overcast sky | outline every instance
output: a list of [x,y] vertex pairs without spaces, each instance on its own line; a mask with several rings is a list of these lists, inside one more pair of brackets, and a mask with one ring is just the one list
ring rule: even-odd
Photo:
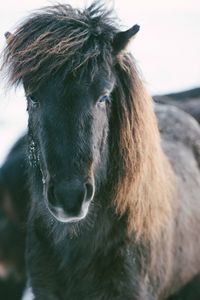
[[[148,89],[152,93],[161,93],[186,89],[200,85],[200,0],[117,0],[103,2],[114,6],[124,28],[131,26],[136,23],[140,25],[141,29],[136,38],[130,45],[130,49],[137,61]],[[23,98],[23,91],[19,90],[17,93],[5,91],[2,84],[0,90],[0,165],[3,160],[7,150],[15,139],[19,136],[26,126],[25,102]],[[82,7],[91,1],[77,0],[70,1],[22,0],[5,0],[0,6],[0,49],[4,47],[5,43],[3,35],[8,30],[12,31],[16,24],[34,9],[47,5],[53,4],[54,2],[69,3],[75,6]]]

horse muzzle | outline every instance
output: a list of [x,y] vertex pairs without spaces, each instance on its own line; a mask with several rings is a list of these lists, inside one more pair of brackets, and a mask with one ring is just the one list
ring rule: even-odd
[[81,180],[77,179],[67,181],[63,180],[56,183],[50,181],[46,188],[45,197],[45,201],[50,212],[58,221],[67,223],[70,222],[74,222],[79,221],[85,218],[88,212],[90,203],[93,198],[95,189],[93,180],[85,182],[81,182]]

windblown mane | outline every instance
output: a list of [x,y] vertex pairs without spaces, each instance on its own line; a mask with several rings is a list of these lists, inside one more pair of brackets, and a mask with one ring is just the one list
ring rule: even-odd
[[99,64],[106,66],[114,66],[117,79],[116,85],[112,97],[112,109],[109,132],[110,154],[108,178],[108,184],[117,214],[122,215],[126,213],[128,217],[128,232],[135,232],[136,236],[151,239],[159,235],[169,218],[171,211],[171,201],[173,192],[172,183],[172,171],[161,149],[158,129],[150,98],[146,93],[139,77],[133,60],[130,55],[123,51],[115,58],[112,49],[112,42],[115,35],[119,30],[109,12],[94,4],[82,11],[73,9],[65,4],[46,8],[34,14],[22,24],[9,40],[4,57],[4,63],[8,68],[9,79],[12,84],[20,83],[23,79],[27,79],[30,90],[37,89],[40,84],[50,76],[62,69],[67,71],[63,73],[90,70],[92,75],[98,72]]
[[19,84],[23,79],[27,79],[31,91],[37,89],[41,83],[49,77],[62,69],[65,70],[64,75],[72,72],[80,71],[85,72],[89,70],[93,75],[98,69],[99,63],[104,62],[104,65],[112,62],[112,55],[111,42],[117,30],[110,12],[105,10],[102,6],[94,2],[90,7],[82,11],[78,9],[74,9],[69,5],[63,5],[61,4],[44,8],[31,15],[16,31],[10,39],[4,54],[4,64],[8,69],[10,84]]
[[173,172],[167,159],[161,148],[160,139],[156,118],[153,109],[153,105],[151,97],[147,94],[138,73],[133,60],[130,54],[123,53],[118,59],[116,69],[118,81],[113,94],[113,105],[111,125],[110,129],[112,161],[110,165],[110,181],[109,185],[114,187],[113,194],[114,203],[117,211],[120,215],[128,212],[128,227],[129,233],[135,232],[136,237],[144,237],[149,240],[159,237],[162,230],[169,221],[172,211],[172,201],[175,191],[175,180]]

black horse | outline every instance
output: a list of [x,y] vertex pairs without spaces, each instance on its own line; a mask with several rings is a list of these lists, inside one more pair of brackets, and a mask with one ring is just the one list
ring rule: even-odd
[[182,109],[193,116],[200,124],[200,88],[193,88],[195,89],[187,90],[182,92],[172,93],[164,95],[158,95],[153,97],[156,102],[162,104],[168,104],[177,106],[177,107]]
[[[25,242],[26,224],[28,208],[30,203],[30,197],[28,187],[28,172],[27,141],[28,137],[24,136],[18,140],[9,153],[5,162],[0,170],[0,249],[0,263],[7,267],[7,274],[6,278],[0,280],[0,298],[8,300],[21,300],[25,287],[26,278],[25,269]],[[200,296],[200,274],[191,282],[174,296],[169,299],[171,300],[199,300]]]
[[198,275],[190,282],[180,291],[173,296],[168,299],[169,300],[199,300],[200,298],[200,275]]
[[[151,300],[165,299],[179,289],[200,272],[199,239],[200,222],[199,218],[200,210],[199,198],[200,190],[199,149],[200,128],[190,116],[172,107],[157,106],[158,124],[153,111],[151,98],[147,94],[139,77],[133,59],[125,50],[129,40],[140,30],[137,25],[126,31],[120,31],[110,13],[102,7],[95,4],[82,11],[74,9],[66,5],[59,5],[47,8],[33,15],[19,27],[14,34],[6,34],[8,43],[4,59],[11,83],[23,83],[28,101],[29,125],[29,155],[32,165],[30,176],[32,204],[28,222],[27,261],[29,284],[36,300],[55,300],[59,299],[84,300]],[[157,126],[162,134],[162,148]]]
[[25,260],[25,247],[26,227],[29,204],[30,204],[30,196],[28,188],[28,161],[26,153],[27,146],[26,145],[27,135],[18,140],[9,153],[4,163],[0,169],[0,266],[1,270],[0,275],[0,299],[11,300],[20,300],[26,283]]

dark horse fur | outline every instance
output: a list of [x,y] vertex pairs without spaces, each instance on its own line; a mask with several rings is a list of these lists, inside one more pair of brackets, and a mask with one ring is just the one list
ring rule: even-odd
[[17,141],[10,151],[5,161],[0,169],[0,267],[2,271],[2,277],[0,274],[0,299],[11,300],[21,300],[26,281],[25,268],[25,248],[26,226],[28,213],[28,209],[30,202],[30,197],[28,187],[28,161],[26,153],[27,149],[27,135]]
[[[200,166],[200,128],[194,119],[175,108],[162,106],[156,108],[158,126],[152,106],[152,100],[147,94],[137,72],[133,58],[126,52],[125,48],[131,38],[140,28],[136,25],[123,33],[119,30],[111,14],[102,7],[94,4],[82,11],[74,9],[66,5],[59,5],[46,8],[32,15],[12,34],[7,34],[8,45],[4,57],[4,64],[8,69],[9,80],[13,84],[23,83],[27,97],[29,118],[29,146],[32,167],[30,171],[31,177],[32,205],[28,223],[27,264],[30,285],[36,300],[137,300],[156,300],[165,299],[179,289],[196,275],[200,270],[199,241],[200,219]],[[158,125],[162,136],[160,141]]]

